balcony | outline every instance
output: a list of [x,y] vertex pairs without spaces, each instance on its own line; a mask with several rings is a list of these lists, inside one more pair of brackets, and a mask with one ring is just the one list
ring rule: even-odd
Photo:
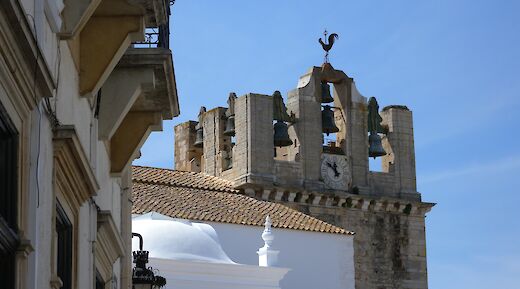
[[169,23],[155,27],[145,28],[145,37],[144,41],[132,42],[132,48],[164,48],[169,49]]
[[[151,131],[162,130],[162,120],[171,119],[179,114],[179,108],[172,54],[169,48],[169,18],[170,12],[169,1],[161,0],[154,0],[144,6],[146,11],[144,37],[144,41],[134,41],[125,52],[103,87],[100,99],[99,124],[99,138],[108,142],[111,158],[111,171],[113,175],[119,175],[139,154],[139,150]],[[163,7],[157,10],[158,6]]]

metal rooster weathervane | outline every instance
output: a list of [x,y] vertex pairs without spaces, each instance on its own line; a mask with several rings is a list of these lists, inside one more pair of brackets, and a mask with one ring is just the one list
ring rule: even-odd
[[[325,52],[325,63],[328,63],[328,59],[329,51],[332,47],[335,41],[335,40],[339,38],[338,34],[334,33],[333,33],[328,36],[328,44],[324,43],[322,39],[323,38],[319,38],[319,42],[322,46],[322,47]],[[327,30],[325,30],[324,33],[324,39],[327,39]]]

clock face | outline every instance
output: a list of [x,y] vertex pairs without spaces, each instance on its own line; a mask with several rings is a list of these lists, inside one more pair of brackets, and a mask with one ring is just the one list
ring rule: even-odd
[[346,157],[344,155],[340,155],[322,154],[321,171],[321,175],[324,182],[327,187],[331,189],[340,190],[348,190],[351,180],[350,167]]

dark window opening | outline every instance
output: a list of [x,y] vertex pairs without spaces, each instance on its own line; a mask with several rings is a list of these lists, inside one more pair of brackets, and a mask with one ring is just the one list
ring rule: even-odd
[[2,288],[14,288],[15,284],[15,254],[18,243],[17,207],[18,205],[17,199],[18,195],[17,184],[17,167],[18,145],[18,134],[7,115],[2,105],[0,103],[0,270],[2,277]]
[[14,289],[15,287],[15,255],[14,251],[9,253],[4,253],[0,254],[0,270],[2,270],[0,276],[2,276],[2,288],[5,288],[3,287],[4,285],[6,289]]
[[99,272],[97,270],[96,273],[96,283],[95,288],[98,289],[103,289],[105,288],[105,284]]
[[73,242],[72,238],[73,230],[72,225],[60,204],[57,201],[56,214],[56,221],[57,243],[57,274],[63,283],[62,289],[72,289],[72,254]]

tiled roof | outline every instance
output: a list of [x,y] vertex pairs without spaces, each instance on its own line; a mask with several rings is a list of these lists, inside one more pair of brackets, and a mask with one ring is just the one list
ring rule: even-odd
[[172,170],[157,168],[137,166],[133,166],[132,177],[133,181],[154,184],[161,184],[170,186],[203,189],[215,191],[237,192],[239,191],[234,190],[232,182],[219,178],[198,173]]
[[270,215],[274,227],[318,232],[342,234],[353,234],[353,233],[322,221],[281,204],[259,200],[241,194],[233,188],[231,182],[218,178],[197,173],[177,171],[165,169],[133,166],[133,214],[144,214],[152,211],[175,218],[182,218],[192,220],[217,222],[247,225],[263,226],[266,215]]

